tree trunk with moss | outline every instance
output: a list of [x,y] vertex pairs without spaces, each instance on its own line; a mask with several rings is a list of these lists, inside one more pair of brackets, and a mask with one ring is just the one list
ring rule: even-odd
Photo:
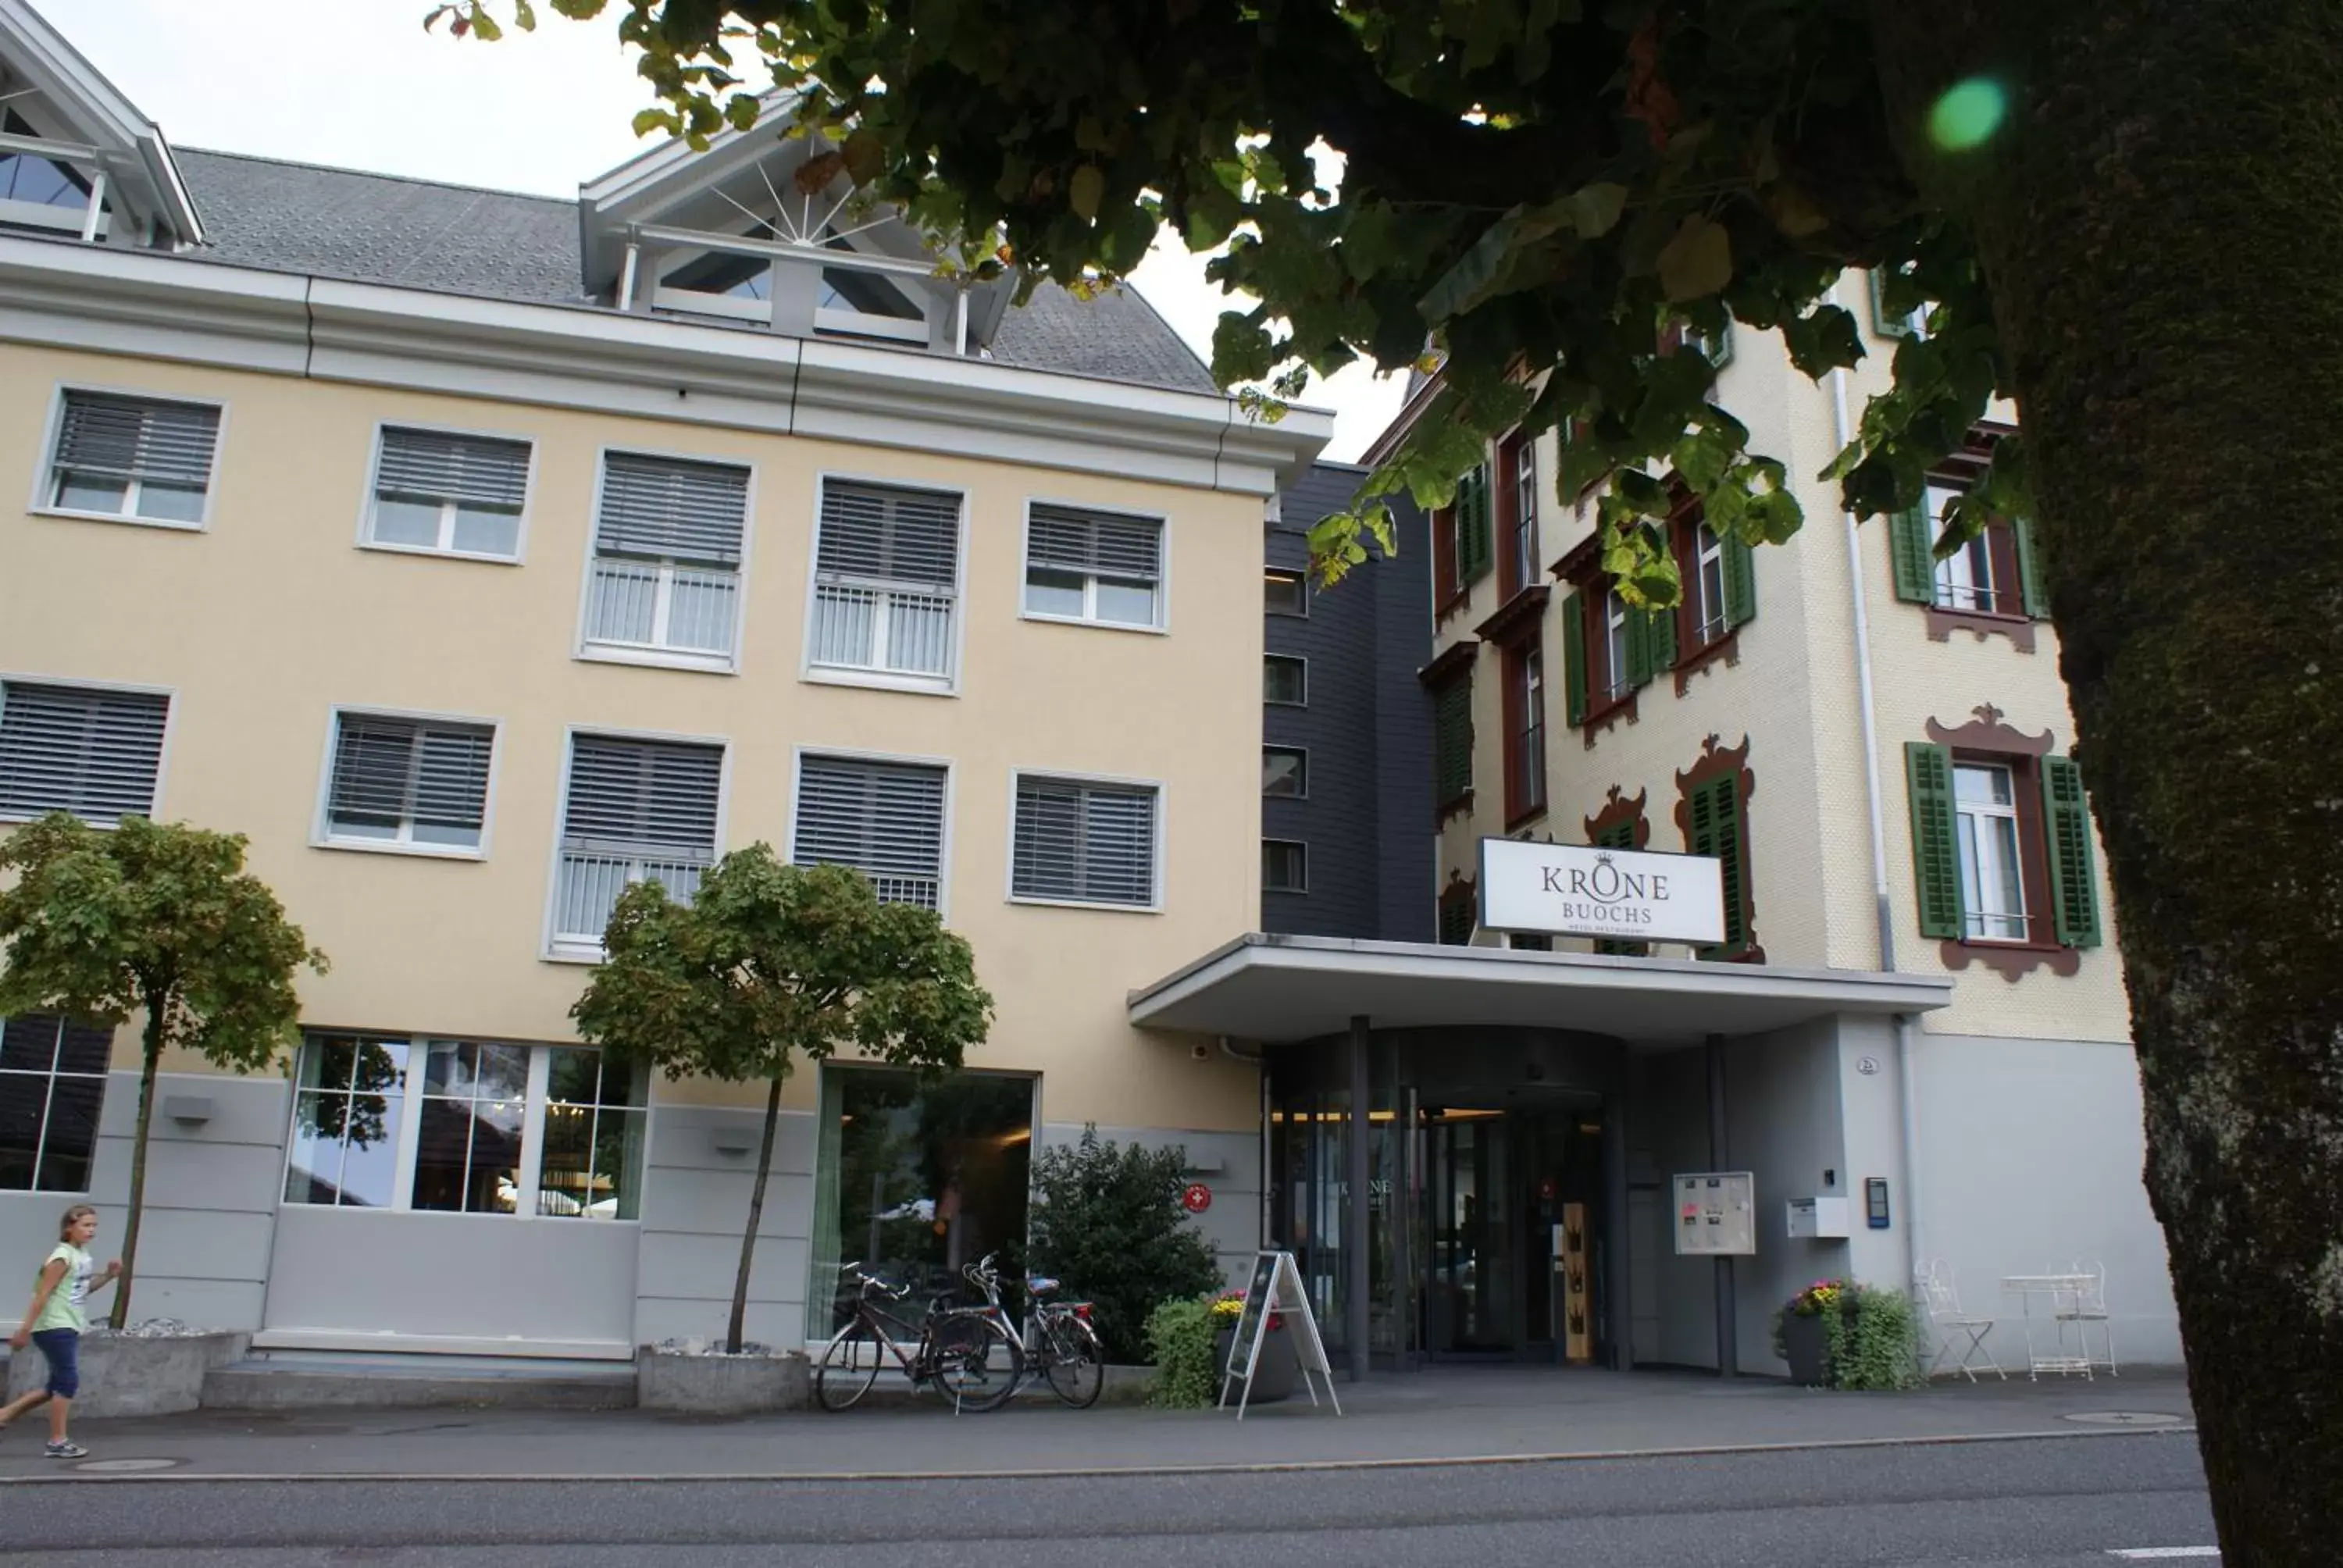
[[2088,787],[2107,854],[2145,1091],[2148,1192],[2166,1234],[2223,1559],[2239,1567],[2333,1563],[2343,1533],[2343,6],[2333,0],[1972,0],[1933,6],[1876,0],[1884,77],[1906,124],[1956,75],[1990,72],[2011,88],[2012,119],[1973,169],[1912,149],[1919,177],[1973,216],[2012,360],[2040,512],[2038,530]]
[[736,1355],[741,1352],[755,1246],[766,1198],[785,1075],[777,1074],[770,1080],[760,1138],[758,1161],[728,1324],[727,1351]]
[[169,1001],[149,991],[142,1040],[141,1070],[129,1181],[128,1205],[120,1254],[121,1270],[109,1318],[110,1325],[118,1332],[127,1325],[142,1221],[152,1117]]

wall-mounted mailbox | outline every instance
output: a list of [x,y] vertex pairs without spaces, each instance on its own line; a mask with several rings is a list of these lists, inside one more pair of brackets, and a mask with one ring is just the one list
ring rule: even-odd
[[185,1125],[199,1125],[211,1120],[215,1113],[214,1101],[209,1097],[187,1095],[166,1095],[163,1101],[163,1110],[166,1117],[175,1122]]
[[1842,1239],[1850,1236],[1849,1200],[1842,1196],[1820,1195],[1814,1197],[1790,1199],[1787,1207],[1787,1233],[1790,1238]]

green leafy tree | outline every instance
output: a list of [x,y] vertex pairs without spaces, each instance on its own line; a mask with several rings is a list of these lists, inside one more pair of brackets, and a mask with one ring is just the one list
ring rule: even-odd
[[[618,0],[618,28],[659,101],[638,124],[700,136],[755,121],[765,85],[861,189],[959,242],[956,260],[1086,287],[1131,269],[1167,224],[1248,296],[1219,323],[1215,373],[1275,398],[1363,357],[1393,368],[1433,354],[1443,384],[1428,413],[1312,543],[1328,576],[1362,558],[1399,489],[1436,506],[1499,430],[1569,431],[1562,486],[1603,477],[1602,560],[1639,598],[1671,603],[1679,590],[1658,527],[1671,474],[1700,497],[1712,528],[1751,543],[1785,539],[1803,520],[1784,465],[1715,402],[1704,357],[1657,351],[1664,323],[1778,330],[1798,368],[1818,377],[1863,356],[1842,269],[1880,279],[1886,312],[1927,311],[1828,472],[1857,517],[1906,508],[1997,393],[2016,398],[2024,427],[1954,510],[1948,549],[1996,513],[2029,513],[2114,890],[2145,1095],[2148,1193],[2165,1229],[2216,1518],[2229,1558],[2258,1564],[2327,1561],[2343,1514],[2343,927],[2335,759],[2343,755],[2343,508],[2334,409],[2343,407],[2343,184],[2336,180],[2343,8],[2329,0],[1152,0],[1103,6],[1004,0]],[[604,0],[554,0],[565,15],[598,15]]]
[[166,1049],[185,1048],[239,1074],[266,1066],[298,1040],[297,971],[327,968],[264,882],[243,870],[245,838],[134,817],[106,831],[58,812],[20,829],[0,845],[0,876],[15,872],[15,884],[0,893],[0,941],[6,952],[0,976],[0,1015],[54,1013],[116,1027],[143,1013],[140,1081],[120,1279],[110,1320],[116,1330],[127,1323],[143,1213],[151,1121],[158,1066]]
[[581,1036],[619,1057],[680,1075],[768,1085],[765,1117],[728,1327],[728,1350],[740,1351],[755,1243],[767,1190],[783,1085],[797,1059],[822,1060],[840,1052],[926,1071],[957,1070],[968,1048],[983,1042],[991,1019],[991,997],[976,983],[972,950],[928,910],[880,900],[860,873],[838,866],[802,868],[780,863],[769,845],[760,843],[726,855],[705,874],[691,904],[676,903],[656,881],[637,882],[619,897],[605,933],[605,954],[571,1013]]
[[1035,1161],[1029,1232],[1031,1268],[1063,1280],[1069,1298],[1092,1301],[1095,1322],[1111,1359],[1129,1363],[1143,1360],[1148,1317],[1167,1298],[1195,1298],[1220,1286],[1222,1274],[1209,1242],[1189,1219],[1180,1201],[1187,1154],[1179,1147],[1153,1150],[1101,1140],[1094,1127],[1086,1127],[1077,1142],[1046,1148]]

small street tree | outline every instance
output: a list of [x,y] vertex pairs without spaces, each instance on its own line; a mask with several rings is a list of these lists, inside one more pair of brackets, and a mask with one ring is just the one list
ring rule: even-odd
[[58,812],[17,830],[0,848],[0,874],[16,872],[15,884],[0,892],[1,1016],[49,1012],[114,1027],[143,1012],[141,1070],[120,1278],[110,1320],[116,1329],[126,1327],[136,1276],[156,1077],[166,1050],[183,1047],[239,1074],[267,1066],[297,1038],[299,969],[326,972],[326,955],[309,947],[266,882],[244,871],[245,837],[130,817],[109,831]]
[[619,898],[605,933],[605,956],[571,1012],[581,1037],[624,1059],[658,1067],[671,1078],[690,1075],[768,1085],[764,1121],[729,1321],[727,1349],[741,1350],[755,1243],[766,1195],[783,1084],[799,1057],[820,1061],[841,1052],[924,1071],[957,1070],[967,1049],[986,1039],[992,998],[976,983],[972,950],[930,910],[879,900],[867,879],[850,868],[782,865],[769,844],[729,852],[706,873],[691,904],[678,903],[656,882],[637,883]]
[[1144,1359],[1144,1326],[1151,1311],[1167,1299],[1198,1296],[1219,1286],[1222,1275],[1211,1246],[1179,1201],[1186,1159],[1183,1148],[1152,1149],[1100,1140],[1094,1127],[1086,1127],[1078,1142],[1045,1149],[1034,1163],[1030,1260],[1035,1271],[1061,1276],[1072,1294],[1090,1298],[1110,1359],[1131,1363]]

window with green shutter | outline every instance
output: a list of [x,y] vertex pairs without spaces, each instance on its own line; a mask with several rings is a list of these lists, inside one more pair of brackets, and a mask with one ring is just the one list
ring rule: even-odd
[[1728,628],[1738,628],[1755,618],[1755,604],[1754,552],[1751,546],[1737,537],[1723,539],[1725,578],[1725,618]]
[[1473,786],[1472,684],[1469,678],[1456,678],[1440,689],[1434,698],[1435,739],[1435,805],[1443,809],[1469,796]]
[[1475,467],[1460,480],[1456,496],[1458,573],[1461,582],[1468,587],[1488,573],[1493,565],[1493,491],[1486,464]]
[[1913,741],[1905,746],[1912,829],[1913,854],[1921,933],[1926,936],[1956,940],[1963,933],[1960,863],[1956,835],[1951,753],[1947,747]]
[[1933,552],[1935,524],[1924,502],[1889,516],[1890,547],[1896,597],[1907,603],[1932,604],[1936,601],[1936,564]]
[[1437,933],[1439,944],[1446,945],[1469,945],[1477,926],[1477,904],[1475,884],[1457,880],[1440,896],[1438,903]]
[[1564,598],[1562,611],[1567,723],[1574,728],[1584,723],[1588,708],[1588,678],[1584,595],[1574,590]]
[[1699,947],[1696,956],[1710,960],[1737,957],[1747,951],[1751,946],[1748,914],[1746,836],[1740,795],[1741,776],[1737,770],[1715,776],[1691,789],[1687,795],[1687,849],[1692,854],[1715,858],[1719,863],[1725,909],[1725,942]]
[[2101,940],[2090,819],[2079,770],[2069,758],[2052,756],[2042,759],[2045,838],[2057,942],[2074,948],[2097,947]]
[[[1640,818],[1629,817],[1614,822],[1592,835],[1592,841],[1595,848],[1632,851],[1635,849]],[[1609,939],[1594,939],[1592,949],[1595,953],[1615,956],[1649,956],[1649,943]]]

